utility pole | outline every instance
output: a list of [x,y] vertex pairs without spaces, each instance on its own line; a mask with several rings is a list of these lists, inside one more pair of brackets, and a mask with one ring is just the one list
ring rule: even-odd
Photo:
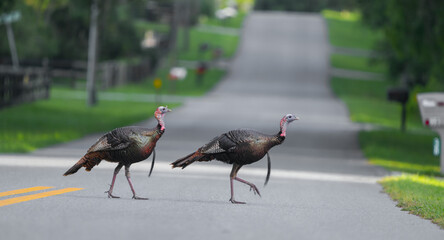
[[95,105],[97,101],[96,91],[95,86],[95,73],[97,57],[96,58],[97,50],[97,43],[98,33],[97,26],[99,10],[98,9],[97,0],[93,0],[91,7],[90,28],[89,32],[88,51],[88,56],[87,79],[87,83],[86,87],[87,93],[87,105],[91,107]]
[[16,48],[14,36],[11,24],[12,23],[8,22],[4,25],[6,25],[8,40],[10,48],[11,55],[12,59],[13,67],[14,70],[18,70],[19,66],[18,56]]
[[173,0],[172,13],[170,23],[170,37],[169,50],[171,53],[172,58],[170,60],[170,64],[169,62],[170,67],[176,65],[177,63],[177,54],[178,56],[177,45],[178,24],[179,20],[179,12],[178,8],[179,8],[178,0]]
[[14,36],[11,23],[17,21],[21,18],[21,13],[17,11],[15,11],[8,14],[4,14],[0,15],[0,24],[3,23],[6,25],[7,35],[10,51],[13,67],[14,70],[18,70],[19,66],[19,62],[18,57]]
[[182,1],[183,5],[183,12],[184,10],[182,17],[183,15],[183,40],[182,47],[183,51],[188,51],[189,47],[189,41],[190,35],[189,37],[190,23],[190,18],[191,4],[191,0],[184,0]]

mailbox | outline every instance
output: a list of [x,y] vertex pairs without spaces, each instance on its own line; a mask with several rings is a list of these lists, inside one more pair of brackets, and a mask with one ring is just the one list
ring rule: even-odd
[[396,101],[401,103],[405,103],[408,101],[409,97],[409,92],[407,88],[401,87],[394,87],[396,88],[392,88],[388,89],[387,94],[388,100],[392,101]]
[[[423,124],[429,127],[440,135],[441,140],[444,139],[444,92],[436,92],[434,93],[427,93],[417,94],[417,98],[422,120]],[[442,154],[444,149],[444,144],[441,144],[441,173],[444,173],[444,154]]]

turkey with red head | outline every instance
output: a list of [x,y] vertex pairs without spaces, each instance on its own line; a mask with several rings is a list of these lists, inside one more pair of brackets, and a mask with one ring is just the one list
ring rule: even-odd
[[84,166],[86,171],[91,171],[92,168],[97,165],[103,160],[118,163],[117,167],[115,168],[114,173],[110,187],[107,193],[109,198],[120,198],[113,195],[113,189],[116,177],[122,167],[125,166],[125,175],[133,194],[133,199],[148,199],[136,196],[136,194],[131,181],[129,169],[131,164],[145,160],[153,153],[153,157],[149,176],[153,169],[155,158],[155,147],[158,140],[163,134],[165,130],[164,115],[171,110],[166,107],[161,106],[153,113],[158,122],[157,126],[151,129],[133,126],[117,128],[105,134],[95,143],[89,148],[87,152],[77,163],[64,173],[64,177],[75,173]]
[[177,160],[171,164],[173,168],[179,167],[184,168],[196,161],[210,161],[215,159],[233,165],[230,177],[231,196],[230,201],[236,204],[245,204],[234,199],[233,180],[236,180],[245,184],[249,185],[251,190],[256,194],[260,195],[258,188],[253,184],[238,177],[237,174],[240,169],[243,165],[250,164],[258,161],[264,157],[267,153],[268,165],[268,170],[265,185],[267,184],[270,174],[270,159],[268,152],[271,148],[282,143],[286,137],[286,131],[288,124],[299,118],[292,114],[287,114],[280,120],[280,131],[275,135],[270,135],[247,129],[243,129],[233,130],[216,137],[208,143],[201,147],[197,151]]

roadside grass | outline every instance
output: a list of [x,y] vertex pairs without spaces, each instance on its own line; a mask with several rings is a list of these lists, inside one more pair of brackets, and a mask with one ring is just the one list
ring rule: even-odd
[[403,175],[396,177],[389,177],[385,178],[380,182],[384,189],[392,198],[398,202],[398,206],[409,212],[422,217],[428,219],[437,224],[444,229],[444,180],[440,180],[431,177],[414,175]]
[[[86,106],[85,100],[58,99],[53,98],[49,100],[43,100],[3,109],[0,110],[0,152],[29,152],[39,148],[80,138],[88,134],[108,131],[114,128],[133,124],[151,117],[157,106],[155,103],[120,102],[116,101],[100,101],[97,106],[90,108]],[[169,105],[174,108],[177,104]]]
[[[336,95],[342,99],[346,104],[349,110],[351,120],[356,122],[376,124],[380,126],[396,129],[400,129],[401,115],[401,105],[396,102],[391,102],[387,101],[386,93],[388,88],[394,84],[388,81],[370,81],[349,79],[336,77],[331,77],[331,86]],[[420,117],[416,111],[408,111],[406,125],[408,129],[423,130],[423,129]]]
[[367,27],[363,26],[361,22],[361,16],[359,12],[324,10],[322,14],[326,20],[328,26],[330,43],[334,46],[352,48],[357,48],[370,50],[375,44],[378,40],[382,38],[382,33],[377,31],[372,30]]
[[[399,129],[400,119],[400,104],[388,102],[385,98],[385,92],[390,83],[385,81],[364,81],[336,78],[332,78],[331,83],[333,90],[346,104],[350,112],[350,116],[353,121],[365,123],[371,123],[379,126],[379,130],[363,131],[359,132],[359,139],[362,151],[370,163],[383,167],[391,171],[399,171],[404,173],[421,174],[415,178],[421,178],[431,182],[437,181],[436,176],[443,176],[440,172],[440,159],[432,154],[432,141],[437,135],[422,125],[418,111],[407,111],[407,131],[402,133]],[[401,176],[385,177],[381,182],[385,190],[394,200],[398,201],[398,206],[412,213],[431,220],[444,228],[444,212],[443,187],[430,186]]]
[[[443,176],[440,172],[440,159],[432,154],[432,141],[437,135],[422,125],[415,97],[415,93],[425,89],[414,89],[411,94],[407,110],[407,132],[400,132],[400,104],[387,101],[386,96],[387,89],[394,83],[386,81],[366,81],[333,77],[331,77],[331,86],[336,95],[345,102],[349,110],[351,119],[356,122],[375,124],[377,129],[359,132],[359,139],[362,151],[371,164],[381,166],[389,170],[403,172],[404,175],[386,177],[380,181],[385,191],[390,197],[398,202],[398,206],[409,212],[430,220],[444,228],[444,181],[437,178]],[[381,32],[376,32],[362,25],[359,21],[360,17],[358,13],[353,13],[330,11],[322,11],[329,28],[330,45],[351,48],[370,49],[382,36]],[[330,58],[332,67],[379,73],[383,74],[387,72],[386,64],[369,65],[367,57],[358,57],[333,54]],[[420,174],[418,175],[406,175],[407,174]]]
[[382,166],[392,171],[397,171],[409,173],[436,176],[440,176],[440,162],[439,157],[434,156],[432,153],[432,146],[433,138],[438,136],[431,131],[427,132],[421,132],[409,131],[404,133],[398,130],[392,129],[383,129],[385,130],[365,131],[361,131],[359,134],[359,138],[362,149],[366,157],[369,159],[370,163]]
[[330,62],[333,67],[337,68],[353,70],[368,72],[376,73],[380,73],[382,74],[387,72],[388,68],[386,64],[382,62],[372,62],[370,58],[368,57],[350,56],[346,55],[332,54],[330,56]]

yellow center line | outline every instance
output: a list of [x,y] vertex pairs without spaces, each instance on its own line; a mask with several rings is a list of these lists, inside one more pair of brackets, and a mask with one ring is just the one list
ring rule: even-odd
[[0,197],[2,197],[7,196],[20,194],[30,192],[42,190],[52,188],[54,187],[38,186],[37,186],[35,187],[27,188],[15,190],[3,192],[0,192]]
[[84,188],[64,188],[66,189],[62,189],[45,192],[29,195],[13,198],[2,200],[0,200],[0,207],[13,204],[37,199],[52,196],[61,194],[74,191],[82,190]]

